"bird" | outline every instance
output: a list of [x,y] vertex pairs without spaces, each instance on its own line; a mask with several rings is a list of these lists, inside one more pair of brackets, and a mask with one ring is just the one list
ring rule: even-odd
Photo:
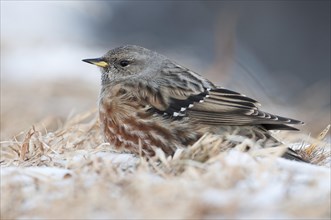
[[[215,85],[210,81],[199,74],[158,53],[140,46],[132,45],[126,45],[109,50],[103,57],[81,60],[83,61],[98,66],[101,72],[101,89],[99,99],[99,117],[101,128],[105,141],[113,144],[116,149],[132,153],[137,155],[154,156],[157,149],[161,149],[167,155],[174,155],[177,149],[183,149],[189,147],[207,133],[223,136],[227,132],[234,132],[238,135],[258,141],[262,147],[269,147],[280,146],[282,143],[272,136],[270,130],[299,130],[289,125],[304,124],[301,121],[265,112],[260,109],[260,103],[255,100],[235,91]],[[296,151],[289,148],[282,156],[288,159],[300,161],[305,161]]]

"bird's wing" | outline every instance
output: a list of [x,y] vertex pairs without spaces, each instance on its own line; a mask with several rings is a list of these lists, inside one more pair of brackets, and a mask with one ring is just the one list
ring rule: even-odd
[[187,113],[190,117],[195,118],[205,123],[212,124],[242,125],[253,124],[296,124],[301,123],[300,121],[279,116],[262,111],[259,108],[259,103],[255,100],[238,93],[226,89],[220,88],[215,89],[207,90],[207,94],[203,100],[195,105],[189,109]]
[[[145,98],[151,106],[151,110],[166,117],[171,117],[174,119],[180,119],[187,116],[201,123],[207,124],[220,125],[266,125],[268,129],[291,129],[291,127],[282,124],[300,124],[300,121],[279,116],[264,112],[259,109],[259,103],[255,100],[239,93],[223,88],[216,87],[207,80],[195,73],[187,69],[183,69],[183,67],[177,66],[178,68],[174,70],[172,66],[172,71],[168,71],[166,76],[163,75],[162,81],[159,79],[157,88],[150,83],[146,88],[140,91],[141,95],[149,98]],[[157,77],[154,82],[158,80]]]
[[[302,122],[268,113],[259,110],[259,103],[253,99],[227,89],[221,88],[212,89],[206,88],[205,91],[195,94],[186,95],[185,97],[178,98],[178,92],[175,98],[168,94],[167,101],[168,99],[167,106],[162,113],[176,118],[187,116],[198,121],[206,124],[223,125],[241,125],[264,124],[270,124],[274,125],[281,124],[298,124]],[[176,93],[174,90],[170,93]],[[275,126],[276,129],[279,129]]]

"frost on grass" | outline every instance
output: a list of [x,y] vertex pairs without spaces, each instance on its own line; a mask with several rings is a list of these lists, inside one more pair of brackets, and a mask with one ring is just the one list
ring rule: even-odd
[[[104,143],[99,130],[99,126],[95,110],[75,116],[67,121],[63,127],[53,132],[45,132],[32,127],[21,137],[1,142],[1,219],[26,218],[73,218],[77,219],[116,218],[284,218],[328,218],[330,214],[330,143],[326,142],[327,128],[316,138],[300,133],[288,132],[275,134],[285,145],[275,148],[262,149],[250,139],[241,139],[233,150],[227,150],[228,140],[235,138],[234,134],[224,134],[223,137],[207,134],[194,144],[186,149],[179,149],[173,157],[167,157],[160,149],[153,158],[141,158],[130,154],[113,151],[111,144]],[[280,158],[287,145],[296,148],[299,153],[313,164],[301,163]]]

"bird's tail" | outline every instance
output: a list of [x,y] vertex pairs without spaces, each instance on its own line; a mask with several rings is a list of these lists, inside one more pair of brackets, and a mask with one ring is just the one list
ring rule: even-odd
[[[256,136],[259,139],[261,146],[268,147],[277,147],[284,144],[282,142],[278,140],[274,137],[272,135],[265,127],[263,127],[254,131],[257,132],[254,134],[260,134]],[[283,153],[282,157],[287,159],[292,160],[309,163],[307,161],[294,150],[290,148],[287,148],[285,152]],[[288,129],[286,126],[286,130],[288,130]]]
[[296,161],[309,163],[309,162],[302,158],[297,152],[290,148],[288,148],[286,152],[282,155],[282,157],[290,160],[294,160]]

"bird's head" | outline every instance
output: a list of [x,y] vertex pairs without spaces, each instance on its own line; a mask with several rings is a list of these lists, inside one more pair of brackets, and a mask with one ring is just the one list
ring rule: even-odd
[[116,79],[132,78],[132,76],[137,75],[143,73],[147,71],[151,72],[150,69],[160,67],[160,63],[165,59],[163,57],[155,52],[149,50],[145,48],[133,45],[128,45],[113,49],[109,51],[103,56],[99,58],[88,59],[84,59],[83,61],[100,67],[102,74],[102,84],[104,85]]

